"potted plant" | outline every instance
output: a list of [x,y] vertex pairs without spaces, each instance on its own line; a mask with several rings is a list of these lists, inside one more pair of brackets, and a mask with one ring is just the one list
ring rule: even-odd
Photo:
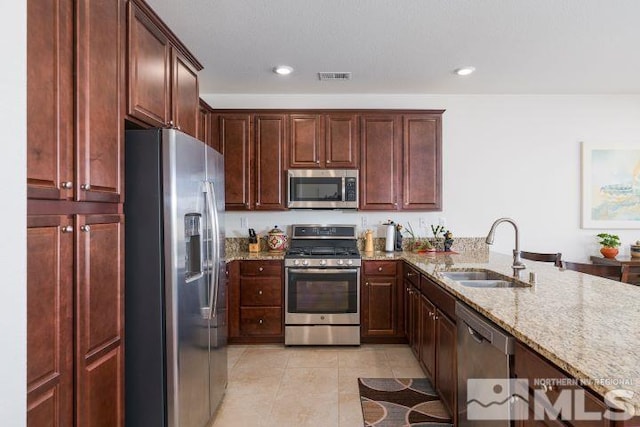
[[421,253],[428,252],[432,252],[436,250],[428,239],[422,240],[416,236],[410,223],[408,221],[406,231],[412,239],[410,249],[414,252]]
[[606,258],[615,258],[619,252],[617,248],[621,245],[620,239],[618,235],[605,233],[601,233],[596,236],[599,238],[599,244],[603,246],[600,250],[601,254]]

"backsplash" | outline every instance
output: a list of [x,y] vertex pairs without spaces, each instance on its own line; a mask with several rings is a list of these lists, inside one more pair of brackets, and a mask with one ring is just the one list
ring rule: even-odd
[[[455,238],[452,248],[453,252],[471,252],[489,254],[489,247],[485,241],[485,237],[462,237],[460,238]],[[227,237],[225,240],[225,249],[226,253],[248,252],[249,239],[242,237]],[[385,245],[385,238],[374,238],[374,251],[384,251]],[[261,253],[269,250],[264,235],[259,240]],[[412,241],[406,237],[403,241],[403,250],[408,251]],[[364,251],[364,238],[358,238],[358,247],[360,251]],[[434,239],[428,239],[433,243]]]

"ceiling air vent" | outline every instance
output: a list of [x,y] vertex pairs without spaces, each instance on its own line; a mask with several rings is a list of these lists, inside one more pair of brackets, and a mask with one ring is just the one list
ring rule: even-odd
[[350,72],[319,72],[318,74],[319,80],[324,81],[338,81],[351,80],[352,73]]

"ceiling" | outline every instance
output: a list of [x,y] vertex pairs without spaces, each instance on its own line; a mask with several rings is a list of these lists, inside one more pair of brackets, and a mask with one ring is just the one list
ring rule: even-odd
[[[200,73],[200,93],[256,94],[271,93],[347,94],[358,93],[395,94],[640,94],[640,0],[265,0],[146,0],[206,68]],[[318,81],[317,72],[353,72],[351,81]],[[295,72],[287,77],[276,76],[271,69],[278,64],[291,65]],[[453,69],[473,65],[478,71],[467,77],[455,76]]]

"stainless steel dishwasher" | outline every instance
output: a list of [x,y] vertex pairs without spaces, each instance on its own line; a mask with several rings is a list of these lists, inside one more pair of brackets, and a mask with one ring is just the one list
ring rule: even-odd
[[510,377],[510,369],[514,338],[474,310],[457,301],[455,309],[457,317],[457,370],[458,374],[457,399],[458,425],[462,427],[490,426],[492,427],[509,426],[512,415],[512,393]]

